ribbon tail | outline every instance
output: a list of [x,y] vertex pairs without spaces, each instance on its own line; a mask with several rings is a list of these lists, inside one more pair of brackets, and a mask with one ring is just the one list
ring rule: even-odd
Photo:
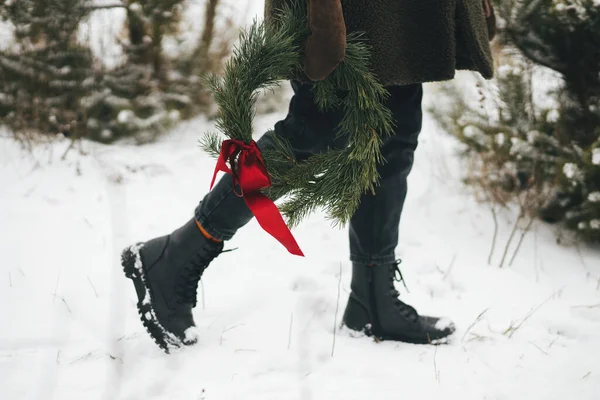
[[212,190],[217,177],[218,172],[222,171],[227,173],[231,173],[230,169],[227,165],[226,158],[230,150],[230,145],[226,140],[222,145],[220,154],[216,164],[211,183],[210,188]]
[[303,253],[285,222],[278,209],[271,199],[259,192],[253,192],[245,195],[244,200],[256,218],[260,226],[268,233],[282,244],[291,254],[304,257]]
[[213,187],[216,180],[217,175],[218,173],[221,169],[219,167],[219,161],[216,166],[214,171],[212,180],[210,185],[210,189],[211,191]]

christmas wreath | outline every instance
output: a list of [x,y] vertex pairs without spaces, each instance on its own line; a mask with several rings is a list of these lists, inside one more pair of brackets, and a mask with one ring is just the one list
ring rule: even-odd
[[[357,33],[347,35],[345,58],[328,77],[315,83],[313,88],[317,105],[323,110],[342,107],[345,115],[337,129],[337,135],[349,135],[348,147],[314,155],[303,161],[297,161],[288,142],[275,134],[276,147],[260,152],[252,136],[256,102],[259,92],[276,86],[280,81],[303,74],[303,49],[310,35],[305,5],[299,1],[280,10],[273,22],[254,23],[249,29],[241,33],[239,43],[225,67],[223,77],[210,76],[207,81],[219,108],[215,127],[229,139],[223,141],[220,133],[206,133],[201,141],[203,149],[218,158],[215,176],[220,170],[233,175],[238,195],[243,197],[261,226],[284,245],[293,254],[302,254],[280,214],[285,216],[290,226],[295,226],[307,215],[319,208],[324,209],[334,224],[346,224],[359,205],[362,193],[374,190],[378,182],[377,164],[383,162],[380,148],[384,139],[393,133],[393,122],[390,110],[385,105],[388,93],[369,69],[369,47]],[[269,199],[280,199],[279,209]],[[337,89],[345,90],[344,96],[337,96]]]

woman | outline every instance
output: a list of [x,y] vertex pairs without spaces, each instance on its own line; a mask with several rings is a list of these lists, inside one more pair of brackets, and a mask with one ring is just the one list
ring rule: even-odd
[[[387,162],[379,166],[380,184],[375,193],[365,193],[350,223],[350,257],[353,266],[350,296],[343,319],[348,328],[386,339],[415,343],[439,342],[453,333],[455,328],[449,320],[419,315],[415,309],[399,300],[394,284],[396,276],[402,277],[395,256],[400,218],[407,191],[407,177],[411,169],[422,122],[422,83],[452,79],[457,69],[473,70],[490,79],[494,70],[488,41],[493,37],[494,15],[488,0],[308,0],[309,24],[312,34],[306,45],[304,75],[291,81],[294,92],[287,117],[275,125],[275,131],[264,135],[257,143],[262,150],[272,146],[274,134],[289,139],[299,161],[313,154],[345,146],[345,138],[336,136],[334,132],[342,117],[341,111],[320,112],[314,101],[309,82],[324,79],[344,57],[346,32],[362,31],[372,50],[371,68],[390,93],[387,105],[394,116],[395,134],[383,144],[382,153]],[[126,275],[133,280],[139,301],[138,306],[143,324],[159,346],[168,352],[170,348],[196,343],[192,310],[195,306],[198,281],[212,260],[222,252],[224,241],[228,240],[253,217],[243,199],[234,194],[231,175],[225,175],[197,206],[194,218],[172,233],[125,249],[122,260]],[[274,11],[290,0],[266,0],[266,21],[273,22]]]

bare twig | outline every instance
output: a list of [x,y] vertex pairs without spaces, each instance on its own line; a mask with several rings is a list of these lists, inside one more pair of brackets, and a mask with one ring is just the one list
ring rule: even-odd
[[586,379],[590,376],[591,372],[592,371],[590,371],[581,378],[582,380]]
[[204,289],[203,280],[200,280],[201,292],[201,296],[202,308],[204,311],[205,307],[205,296]]
[[534,343],[530,341],[529,340],[529,344],[533,345],[535,347],[541,352],[546,355],[549,355],[549,353],[548,353],[542,349],[537,345]]
[[56,298],[57,296],[57,291],[60,279],[61,274],[61,270],[60,269],[58,274],[53,294],[53,303]]
[[108,355],[110,359],[114,360],[119,361],[119,363],[123,364],[123,362],[122,358],[115,356],[109,353],[106,354]]
[[290,320],[288,338],[288,344],[287,349],[289,350],[291,346],[292,333],[293,323],[293,311],[290,316]]
[[511,258],[508,265],[511,266],[520,248],[525,236],[528,232],[533,224],[535,220],[532,216],[530,220],[524,230],[521,231],[521,235]]
[[60,348],[57,352],[56,359],[56,364],[59,365],[60,363],[59,359],[60,355]]
[[336,307],[333,326],[333,335],[332,348],[331,357],[335,356],[334,355],[335,345],[336,341],[337,325],[337,319],[339,307],[340,293],[341,284],[342,276],[342,264],[340,263],[339,275],[338,280],[338,285],[337,298]]
[[241,326],[243,326],[246,324],[237,324],[223,330],[220,339],[220,345],[222,345],[223,341],[224,334],[229,331]]
[[13,288],[12,287],[12,280],[11,273],[9,270],[8,274],[9,280],[9,287]]
[[439,385],[440,382],[440,376],[439,371],[437,367],[436,358],[437,354],[437,350],[439,346],[433,346],[435,347],[434,351],[434,355],[433,359],[435,378]]
[[448,268],[444,274],[442,278],[442,281],[445,281],[448,277],[451,272],[457,258],[457,254],[455,252]]
[[66,307],[68,312],[70,313],[68,314],[72,314],[72,312],[69,306],[64,297],[58,295],[55,297],[57,297],[63,302]]
[[198,47],[195,50],[192,58],[199,66],[201,74],[204,74],[211,70],[211,61],[208,55],[214,38],[215,24],[217,10],[220,0],[208,0],[206,3],[204,27],[200,38]]
[[235,349],[234,351],[235,353],[242,352],[256,352],[258,351],[254,349],[250,349],[238,348],[240,349]]
[[483,340],[489,339],[489,337],[484,335],[480,335],[476,333],[472,332],[470,336],[471,336],[467,341],[467,342],[476,341],[485,341]]
[[526,321],[530,318],[544,305],[559,293],[564,287],[554,293],[540,304],[530,310],[524,318],[515,326],[512,325],[507,328],[503,334],[508,336],[510,338],[521,328]]
[[117,341],[118,342],[125,340],[131,340],[135,338],[139,337],[139,333],[133,333],[135,334],[128,335],[124,335],[118,338]]
[[498,223],[496,211],[494,206],[492,204],[491,206],[491,210],[493,218],[494,224],[494,230],[491,247],[490,250],[488,257],[488,265],[491,265],[491,259],[492,259],[496,244],[498,231]]
[[64,152],[61,157],[62,162],[63,161],[67,158],[66,157],[70,151],[71,150],[73,149],[77,140],[78,139],[71,139],[71,140],[70,144]]
[[587,308],[589,309],[596,308],[600,307],[600,303],[592,305],[577,305],[570,307],[573,308]]
[[89,352],[86,354],[70,362],[71,365],[76,363],[87,359],[93,356],[96,351],[92,352]]
[[84,216],[84,218],[83,216],[84,221],[89,228],[93,229],[93,225],[89,220],[88,218]]
[[90,10],[93,11],[107,9],[122,8],[126,8],[128,7],[124,4],[120,3],[114,3],[116,4],[97,5],[93,5],[85,7],[86,10]]
[[91,286],[95,294],[95,297],[98,298],[99,296],[97,291],[94,285],[88,275],[87,278],[87,279]]
[[575,246],[576,249],[581,262],[581,264],[586,271],[587,271],[587,267],[584,256],[583,255],[581,249],[581,245],[578,241]]
[[534,232],[534,268],[536,280],[537,283],[539,283],[538,259],[538,243],[537,226],[539,225],[535,225]]
[[472,324],[468,327],[463,336],[461,340],[461,342],[463,342],[466,336],[473,327],[479,322],[480,322],[483,316],[489,309],[490,308],[486,308],[480,313]]
[[536,126],[536,105],[534,102],[534,90],[532,82],[534,82],[534,78],[533,76],[534,72],[533,63],[531,62],[526,62],[526,68],[528,76],[526,80],[527,84],[528,98],[528,105],[530,109],[528,113],[529,120],[531,126]]
[[518,225],[523,216],[521,213],[515,222],[515,223],[505,247],[501,261],[499,265],[501,269],[504,265],[505,260],[511,244],[514,237],[518,228]]

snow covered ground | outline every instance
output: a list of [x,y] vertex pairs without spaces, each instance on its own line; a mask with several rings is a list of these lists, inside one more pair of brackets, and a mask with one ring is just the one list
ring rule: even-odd
[[[211,125],[201,118],[185,124],[155,144],[138,147],[122,144],[107,146],[83,142],[84,155],[73,149],[60,161],[69,142],[59,142],[29,154],[5,137],[0,139],[0,311],[0,399],[439,399],[600,399],[600,251],[566,244],[557,245],[554,229],[537,223],[526,236],[511,266],[497,268],[515,217],[511,212],[500,213],[500,232],[491,265],[487,263],[494,224],[488,207],[476,204],[460,182],[461,172],[453,140],[437,130],[430,117],[426,116],[404,215],[398,252],[410,293],[400,287],[402,298],[423,313],[452,316],[459,328],[450,345],[436,347],[387,342],[377,343],[366,337],[354,338],[345,330],[333,332],[340,321],[349,289],[350,267],[345,230],[335,230],[319,215],[312,216],[294,232],[307,257],[291,257],[253,221],[226,246],[240,249],[220,256],[206,272],[195,315],[202,337],[199,344],[167,357],[149,339],[137,317],[133,285],[123,275],[118,261],[120,250],[127,244],[170,232],[191,217],[196,202],[206,193],[215,163],[196,146],[196,138]],[[282,112],[257,118],[257,132],[263,132],[282,116]],[[428,86],[428,102],[435,96],[435,87]]]

